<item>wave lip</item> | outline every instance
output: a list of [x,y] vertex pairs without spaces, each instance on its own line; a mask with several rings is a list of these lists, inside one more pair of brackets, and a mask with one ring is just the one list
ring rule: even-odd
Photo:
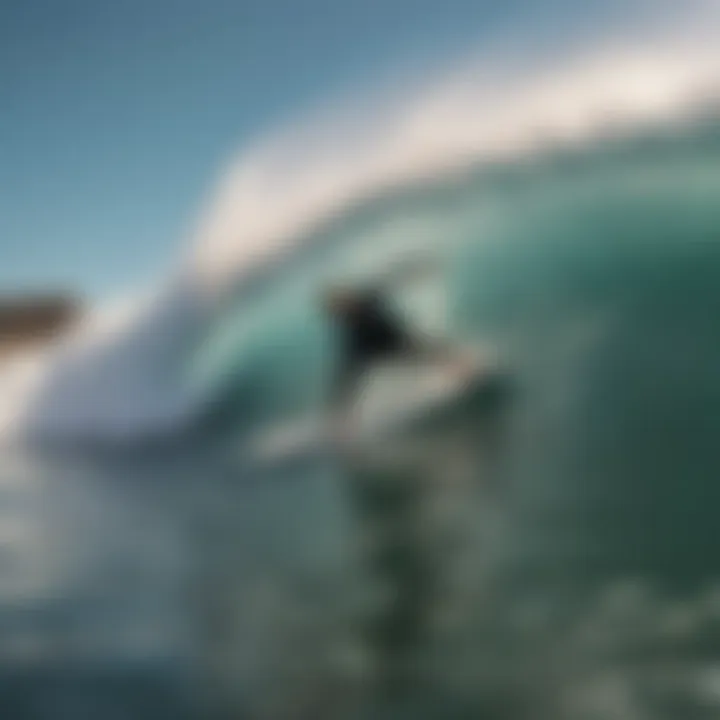
[[541,65],[521,72],[504,70],[502,58],[472,62],[440,83],[408,97],[401,95],[388,106],[363,111],[364,123],[349,111],[329,113],[304,127],[294,127],[261,143],[229,169],[198,233],[193,265],[209,287],[239,282],[266,266],[298,251],[314,230],[365,201],[397,187],[432,181],[489,161],[519,159],[552,144],[582,144],[609,133],[622,133],[647,124],[684,120],[717,95],[720,87],[720,47],[712,40],[704,42],[701,37],[691,39],[653,39],[624,46],[608,41],[578,57],[564,58],[563,64]]

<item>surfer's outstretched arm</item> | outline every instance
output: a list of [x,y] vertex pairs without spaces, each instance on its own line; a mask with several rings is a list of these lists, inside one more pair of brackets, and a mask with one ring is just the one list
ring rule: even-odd
[[408,342],[408,355],[422,362],[441,363],[463,375],[472,373],[475,366],[475,360],[467,349],[445,340],[431,337],[414,335]]
[[447,341],[437,338],[415,333],[406,338],[407,355],[421,360],[438,361],[449,360],[457,356],[458,350]]

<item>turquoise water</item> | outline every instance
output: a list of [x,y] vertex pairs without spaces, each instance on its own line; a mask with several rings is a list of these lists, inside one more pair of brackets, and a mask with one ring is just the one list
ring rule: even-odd
[[[720,503],[720,328],[720,135],[709,121],[474,172],[374,200],[316,233],[312,252],[247,302],[229,303],[222,319],[208,330],[208,346],[188,363],[212,399],[202,425],[180,443],[132,455],[25,457],[5,472],[7,525],[22,512],[26,531],[11,533],[18,558],[8,564],[4,625],[8,687],[39,687],[70,709],[64,717],[248,717],[252,718],[393,717],[538,719],[715,718],[720,710],[717,507]],[[468,411],[450,413],[431,460],[389,468],[364,458],[347,465],[320,457],[272,471],[250,465],[237,449],[248,429],[318,404],[327,377],[329,338],[313,307],[318,285],[329,277],[371,274],[398,251],[433,247],[446,261],[448,325],[453,337],[499,347],[510,370],[512,391]],[[60,718],[19,691],[4,694],[8,717]],[[406,304],[421,319],[440,301],[432,289]]]

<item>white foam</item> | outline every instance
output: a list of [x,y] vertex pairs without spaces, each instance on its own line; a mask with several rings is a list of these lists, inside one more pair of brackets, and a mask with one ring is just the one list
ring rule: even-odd
[[674,36],[636,38],[624,44],[607,39],[580,56],[564,57],[561,63],[505,72],[502,58],[487,57],[473,61],[440,82],[382,108],[366,98],[363,124],[352,114],[330,110],[303,127],[294,126],[251,149],[229,168],[199,230],[195,260],[198,271],[212,287],[244,277],[281,255],[295,251],[306,236],[324,222],[393,187],[431,180],[484,161],[520,157],[543,147],[549,142],[582,143],[607,132],[622,132],[646,123],[684,118],[720,88],[720,48],[714,15],[709,15],[703,32],[676,32]]
[[167,287],[112,304],[92,312],[71,333],[44,349],[22,359],[4,373],[1,379],[15,391],[2,397],[0,437],[40,434],[44,436],[118,438],[137,435],[176,425],[191,413],[198,402],[178,380],[181,364],[188,355],[193,336],[203,319],[203,304],[188,284],[173,283]]

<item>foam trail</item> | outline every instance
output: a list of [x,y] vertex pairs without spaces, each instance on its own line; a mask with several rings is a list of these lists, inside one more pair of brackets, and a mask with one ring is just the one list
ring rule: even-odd
[[63,338],[43,354],[26,357],[6,374],[5,381],[16,388],[15,395],[5,396],[0,415],[0,436],[28,435],[64,439],[128,439],[176,427],[196,409],[199,401],[182,384],[182,366],[206,317],[204,304],[189,282],[172,282],[164,287],[100,309],[90,314],[71,335]]

